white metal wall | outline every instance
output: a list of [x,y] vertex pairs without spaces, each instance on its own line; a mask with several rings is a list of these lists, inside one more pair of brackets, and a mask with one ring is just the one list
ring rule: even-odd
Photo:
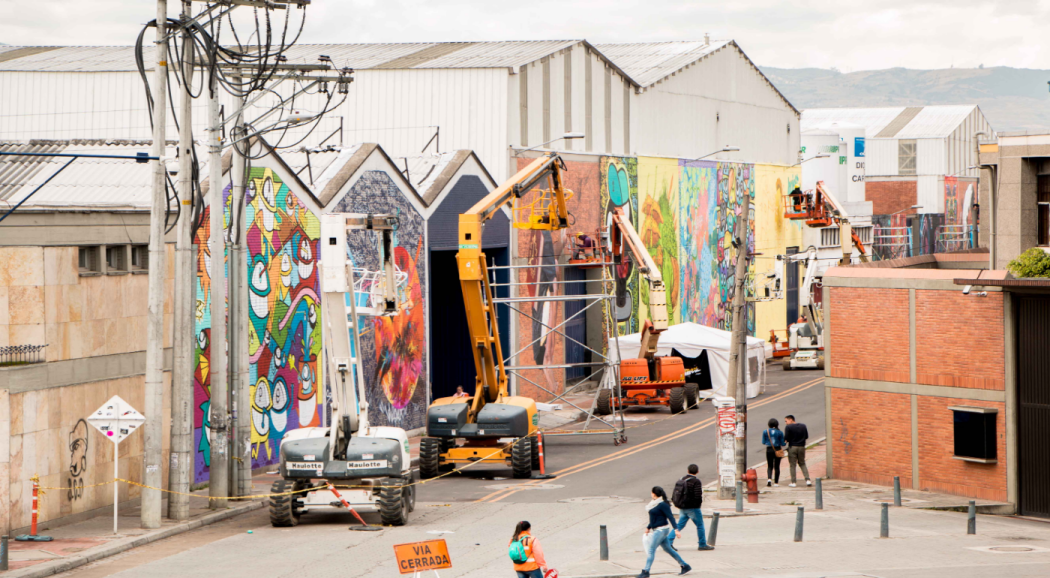
[[946,140],[942,138],[925,138],[921,139],[916,139],[916,175],[944,175],[947,168],[946,163]]
[[896,139],[879,139],[867,138],[866,143],[866,173],[867,177],[884,176],[898,176],[898,143]]
[[727,145],[740,147],[740,152],[716,155],[711,158],[789,165],[796,163],[800,142],[799,118],[762,76],[736,48],[728,46],[671,77],[663,80],[635,97],[637,107],[636,137],[631,146],[637,154],[672,157],[698,157]]
[[917,177],[917,203],[923,207],[917,212],[926,213],[944,213],[944,197],[943,176],[935,175],[921,175]]
[[979,177],[979,169],[968,169],[977,164],[976,141],[977,133],[985,133],[980,138],[992,140],[995,134],[991,126],[979,108],[976,107],[948,138],[946,143],[947,167],[945,174],[958,176]]

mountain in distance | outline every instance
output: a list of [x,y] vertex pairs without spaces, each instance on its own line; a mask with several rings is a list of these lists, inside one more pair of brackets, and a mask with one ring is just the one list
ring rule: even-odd
[[1050,130],[1050,92],[1047,84],[1050,79],[1050,70],[1024,69],[1001,67],[966,69],[961,68],[926,70],[900,68],[842,73],[837,70],[810,68],[792,69],[761,67],[762,71],[796,108],[848,108],[961,104],[978,104],[996,132],[1023,130]]

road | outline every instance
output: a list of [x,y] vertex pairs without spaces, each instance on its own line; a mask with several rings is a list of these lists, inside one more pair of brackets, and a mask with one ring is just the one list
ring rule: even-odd
[[[698,409],[673,417],[664,409],[631,409],[627,445],[614,446],[610,436],[550,438],[546,452],[548,471],[559,475],[553,480],[511,480],[508,469],[482,465],[420,486],[417,508],[408,526],[371,533],[346,531],[352,520],[345,514],[311,514],[303,517],[300,527],[285,529],[270,528],[265,510],[190,532],[63,574],[75,578],[220,576],[224,578],[289,577],[395,577],[391,545],[445,536],[456,566],[441,576],[493,576],[495,569],[506,570],[506,542],[516,520],[529,519],[548,536],[560,535],[545,546],[549,557],[581,559],[594,549],[597,524],[609,524],[610,540],[626,539],[639,529],[652,485],[662,485],[670,491],[689,463],[698,463],[703,481],[715,480],[713,408],[706,402]],[[773,363],[769,366],[766,393],[749,401],[749,464],[765,464],[759,437],[767,419],[792,413],[808,426],[812,439],[824,436],[824,404],[823,371],[784,372]],[[376,515],[365,515],[368,523],[379,522]]]

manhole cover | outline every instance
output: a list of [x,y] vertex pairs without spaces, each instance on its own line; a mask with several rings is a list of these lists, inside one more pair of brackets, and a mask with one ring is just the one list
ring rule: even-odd
[[612,496],[593,496],[589,497],[579,497],[559,500],[559,503],[640,503],[644,500],[630,497]]
[[999,546],[995,547],[989,548],[990,551],[999,552],[1031,552],[1036,550],[1033,548],[1022,546]]
[[548,484],[524,485],[520,484],[497,484],[485,486],[486,489],[499,490],[511,489],[528,490],[550,490],[563,488],[565,485]]

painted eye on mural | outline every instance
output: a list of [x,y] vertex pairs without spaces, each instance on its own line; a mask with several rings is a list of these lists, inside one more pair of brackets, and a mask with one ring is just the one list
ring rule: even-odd
[[282,432],[286,429],[288,413],[287,411],[289,400],[287,384],[282,377],[278,377],[274,383],[272,411],[270,413],[273,427],[278,433]]
[[256,385],[253,401],[255,407],[261,410],[268,410],[271,406],[271,398],[269,386],[267,379],[261,376]]
[[271,178],[267,177],[264,181],[263,188],[262,197],[268,208],[272,210],[276,210],[276,195],[273,182]]
[[253,314],[260,319],[266,318],[268,314],[268,295],[270,291],[269,279],[264,262],[260,259],[255,262],[251,277],[251,287],[250,303]]
[[263,340],[262,345],[264,348],[268,348],[272,340],[271,334],[270,334],[269,330],[266,330]]
[[208,336],[205,330],[201,330],[197,337],[198,343],[198,347],[202,350],[206,349],[208,345]]
[[297,257],[299,272],[300,279],[308,279],[313,272],[314,264],[313,250],[309,239],[303,238],[297,246]]
[[291,281],[292,261],[290,256],[286,253],[281,255],[281,276],[282,284],[286,287],[291,287]]
[[315,305],[312,303],[310,303],[308,309],[308,319],[311,326],[316,326],[317,320],[317,314]]
[[257,382],[255,389],[252,405],[252,417],[253,427],[256,433],[260,436],[266,436],[269,432],[270,427],[269,416],[269,410],[271,406],[271,398],[269,384],[265,377],[261,377]]
[[308,364],[304,364],[300,373],[301,389],[300,395],[313,395],[313,372]]
[[273,359],[274,366],[279,368],[284,366],[284,359],[282,349],[278,348],[274,350]]

